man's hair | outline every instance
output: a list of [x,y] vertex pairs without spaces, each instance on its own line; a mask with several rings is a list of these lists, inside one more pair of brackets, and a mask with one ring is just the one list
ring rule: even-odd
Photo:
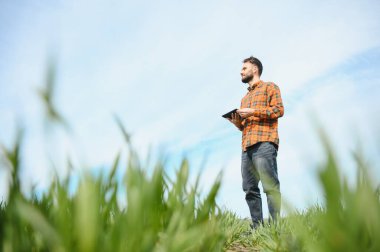
[[261,64],[260,60],[252,56],[250,56],[250,57],[243,60],[243,63],[249,62],[254,65],[258,67],[259,75],[260,76],[261,76],[263,69],[262,62]]

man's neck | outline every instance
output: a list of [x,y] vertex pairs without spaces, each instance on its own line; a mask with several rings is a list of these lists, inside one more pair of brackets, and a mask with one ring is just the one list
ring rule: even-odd
[[260,81],[260,77],[258,76],[254,76],[254,78],[250,81],[248,83],[250,88],[252,88],[254,84]]

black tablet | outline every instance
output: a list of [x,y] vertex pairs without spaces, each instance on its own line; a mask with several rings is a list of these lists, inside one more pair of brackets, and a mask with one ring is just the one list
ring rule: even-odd
[[223,115],[222,116],[222,117],[227,118],[233,119],[232,118],[232,114],[234,113],[238,113],[236,111],[238,110],[236,109],[233,110]]

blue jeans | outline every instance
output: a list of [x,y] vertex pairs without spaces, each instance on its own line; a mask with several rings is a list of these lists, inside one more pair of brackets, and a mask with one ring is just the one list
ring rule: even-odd
[[280,187],[277,170],[277,148],[272,142],[260,142],[248,148],[246,152],[242,151],[242,161],[241,166],[243,191],[246,193],[245,198],[249,208],[254,228],[263,223],[262,204],[260,190],[258,186],[259,181],[261,180],[262,186],[266,194],[269,212],[272,219],[275,220],[280,213],[281,198]]

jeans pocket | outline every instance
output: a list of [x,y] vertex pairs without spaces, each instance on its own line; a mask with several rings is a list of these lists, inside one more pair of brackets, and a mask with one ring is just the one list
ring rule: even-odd
[[262,142],[260,146],[260,152],[266,156],[272,156],[276,157],[277,155],[277,149],[274,143],[270,142]]
[[270,143],[271,147],[272,145],[273,151],[275,156],[277,156],[277,152],[278,152],[276,144],[275,144],[271,142]]

